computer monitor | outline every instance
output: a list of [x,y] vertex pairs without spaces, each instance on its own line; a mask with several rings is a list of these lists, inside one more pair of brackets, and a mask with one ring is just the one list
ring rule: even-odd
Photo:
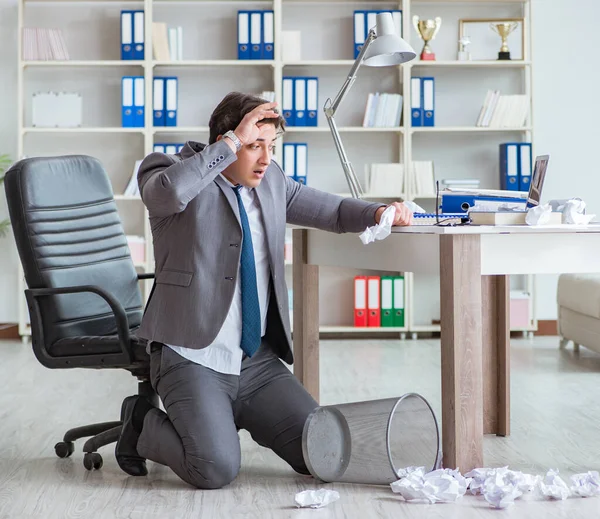
[[531,181],[526,207],[529,208],[534,207],[539,205],[541,198],[542,191],[549,159],[549,155],[536,156],[534,169]]

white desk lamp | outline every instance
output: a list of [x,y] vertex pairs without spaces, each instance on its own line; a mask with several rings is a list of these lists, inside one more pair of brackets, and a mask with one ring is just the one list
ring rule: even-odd
[[339,106],[356,79],[357,72],[361,64],[368,66],[379,67],[399,65],[412,60],[416,57],[416,53],[410,45],[397,34],[391,13],[379,13],[376,18],[376,24],[377,30],[371,28],[365,42],[350,71],[346,80],[333,102],[329,99],[325,102],[324,109],[344,171],[353,198],[360,198],[364,195],[362,189],[345,151],[335,122],[333,118]]

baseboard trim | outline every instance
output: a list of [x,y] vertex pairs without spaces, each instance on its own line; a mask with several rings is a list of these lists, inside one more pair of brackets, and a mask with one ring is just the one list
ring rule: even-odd
[[0,339],[18,340],[20,337],[18,331],[18,324],[14,323],[0,323]]
[[554,336],[558,335],[558,331],[557,320],[538,320],[538,328],[534,335],[539,336]]

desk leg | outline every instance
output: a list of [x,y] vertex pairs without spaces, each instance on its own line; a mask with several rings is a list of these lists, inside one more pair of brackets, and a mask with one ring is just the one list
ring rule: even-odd
[[307,265],[307,230],[293,230],[293,339],[294,361],[294,374],[318,403],[319,401],[319,292],[318,288],[319,276],[319,267],[314,265]]
[[481,300],[482,294],[480,240],[480,235],[440,235],[441,350],[442,422],[442,442],[444,467],[459,468],[463,474],[474,468],[483,466],[483,401],[482,378],[482,323]]
[[502,436],[508,436],[510,429],[510,326],[509,320],[510,312],[510,276],[498,275],[496,276],[482,276],[482,323],[483,366],[484,434],[493,433]]

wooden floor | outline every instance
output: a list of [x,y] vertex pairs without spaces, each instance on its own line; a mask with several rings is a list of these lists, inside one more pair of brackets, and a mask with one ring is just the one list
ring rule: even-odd
[[[104,468],[90,473],[82,467],[81,441],[71,459],[57,459],[52,447],[68,427],[98,421],[118,419],[121,399],[135,391],[135,380],[123,371],[49,370],[39,366],[30,349],[17,342],[1,342],[0,385],[0,519],[9,518],[258,518],[433,518],[536,517],[590,518],[600,516],[600,498],[572,498],[563,502],[540,501],[529,497],[505,511],[491,510],[481,497],[467,496],[457,505],[408,504],[386,487],[364,487],[338,484],[320,485],[310,477],[298,476],[270,451],[256,446],[244,431],[241,435],[243,461],[240,475],[228,488],[214,491],[195,491],[172,474],[169,469],[150,463],[150,475],[141,479],[122,474],[114,459],[114,446],[103,447]],[[580,354],[558,350],[558,338],[548,337],[512,341],[512,435],[507,438],[485,437],[485,466],[502,466],[543,475],[552,466],[564,475],[600,469],[600,356],[583,348]],[[427,398],[440,418],[440,357],[438,340],[322,341],[322,404],[329,404],[399,396],[407,392],[418,392]],[[341,499],[323,510],[296,509],[293,496],[301,490],[324,487],[339,490]]]

